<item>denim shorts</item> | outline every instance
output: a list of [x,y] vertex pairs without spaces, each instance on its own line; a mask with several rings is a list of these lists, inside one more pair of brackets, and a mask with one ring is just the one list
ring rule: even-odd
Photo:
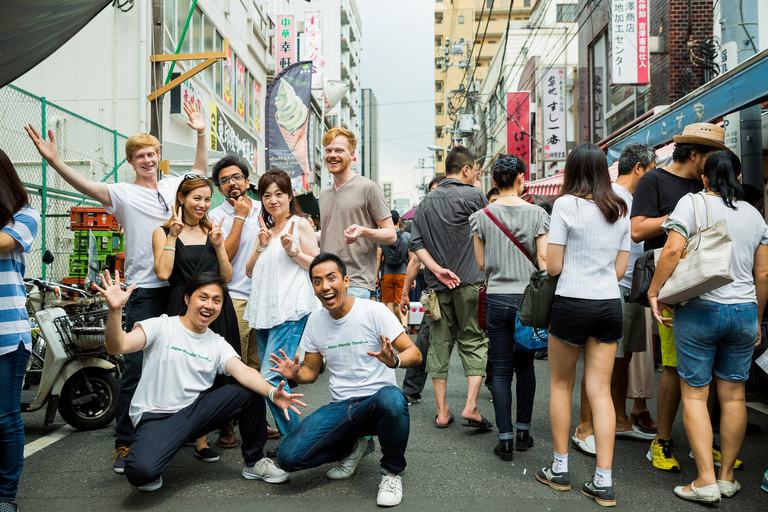
[[696,298],[676,310],[674,317],[674,330],[677,355],[677,368],[679,376],[692,387],[701,387],[710,383],[713,371],[718,378],[733,382],[747,381],[758,331],[757,308],[756,303],[730,304],[721,304]]
[[585,346],[588,337],[592,337],[603,343],[617,343],[622,339],[623,331],[623,317],[621,300],[617,298],[604,300],[582,299],[556,296],[553,303],[549,332],[554,336],[571,345],[579,347]]

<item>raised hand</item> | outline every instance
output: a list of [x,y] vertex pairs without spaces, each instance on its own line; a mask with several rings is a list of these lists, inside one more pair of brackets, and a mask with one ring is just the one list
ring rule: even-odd
[[377,352],[368,351],[367,354],[378,359],[387,366],[391,368],[395,366],[396,362],[394,350],[391,341],[385,336],[380,334],[381,346],[381,350]]
[[365,228],[355,224],[351,224],[344,232],[344,236],[346,244],[352,244],[356,242],[365,232]]
[[305,396],[302,394],[288,394],[284,389],[285,382],[281,381],[275,390],[272,396],[273,403],[282,409],[285,415],[286,419],[290,421],[290,417],[288,411],[289,409],[295,412],[296,414],[301,415],[301,413],[295,406],[307,407],[307,405],[296,399]]
[[439,281],[450,289],[454,289],[460,285],[460,278],[454,273],[450,270],[445,268],[441,268],[438,272],[435,273],[435,276]]
[[184,228],[182,209],[182,207],[179,207],[177,212],[172,210],[172,222],[169,229],[169,234],[174,237],[178,237],[180,235]]
[[224,220],[223,216],[218,225],[214,225],[208,235],[212,245],[216,248],[221,247],[224,243],[224,236],[223,232],[221,228],[225,219]]
[[105,299],[109,308],[113,310],[124,307],[136,285],[134,283],[125,290],[121,289],[119,271],[115,270],[115,279],[112,280],[109,270],[105,270],[105,274],[100,275],[102,283],[104,287],[100,287],[94,283],[94,288],[101,292]]
[[260,228],[258,235],[259,240],[258,244],[261,248],[265,248],[270,242],[272,238],[272,232],[267,227],[262,216],[259,216],[259,220]]
[[44,140],[38,131],[31,124],[24,127],[24,128],[28,135],[35,145],[38,152],[47,162],[52,163],[57,157],[57,144],[52,130],[48,130],[48,141]]
[[183,106],[185,112],[190,119],[185,124],[200,134],[204,133],[206,126],[205,119],[201,113],[197,103],[185,102]]
[[293,237],[294,229],[296,224],[295,222],[290,225],[289,231],[280,236],[280,240],[283,248],[290,257],[294,255],[293,241]]
[[300,369],[299,358],[297,353],[292,361],[281,348],[279,351],[280,355],[279,356],[273,353],[270,354],[269,362],[275,365],[270,371],[277,373],[287,379],[294,380],[298,375]]

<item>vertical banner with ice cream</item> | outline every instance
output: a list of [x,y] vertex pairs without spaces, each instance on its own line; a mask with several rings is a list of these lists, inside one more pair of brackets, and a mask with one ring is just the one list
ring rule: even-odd
[[268,87],[266,102],[266,169],[276,168],[284,170],[293,178],[310,174],[311,168],[310,164],[311,158],[309,141],[312,61],[302,61],[289,66],[279,73]]
[[236,111],[243,119],[245,116],[245,69],[242,62],[238,57],[236,64]]
[[254,129],[261,134],[261,87],[257,80],[254,80],[254,84],[253,113],[253,119]]
[[229,48],[227,57],[224,61],[224,78],[223,91],[224,101],[231,107],[233,103],[233,89],[234,75],[233,64],[234,66],[232,49]]

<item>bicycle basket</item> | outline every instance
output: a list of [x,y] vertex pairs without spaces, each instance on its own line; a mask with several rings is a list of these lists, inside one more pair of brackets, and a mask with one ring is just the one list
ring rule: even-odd
[[61,336],[63,342],[68,351],[74,352],[95,351],[103,349],[105,341],[105,330],[108,313],[108,309],[103,309],[54,319],[54,323]]

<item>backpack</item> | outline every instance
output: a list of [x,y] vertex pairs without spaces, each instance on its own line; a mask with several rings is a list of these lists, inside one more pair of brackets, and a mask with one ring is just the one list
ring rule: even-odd
[[392,268],[399,267],[407,261],[408,244],[407,241],[403,235],[403,230],[397,230],[397,239],[395,244],[385,246],[384,253],[384,257],[386,265]]

